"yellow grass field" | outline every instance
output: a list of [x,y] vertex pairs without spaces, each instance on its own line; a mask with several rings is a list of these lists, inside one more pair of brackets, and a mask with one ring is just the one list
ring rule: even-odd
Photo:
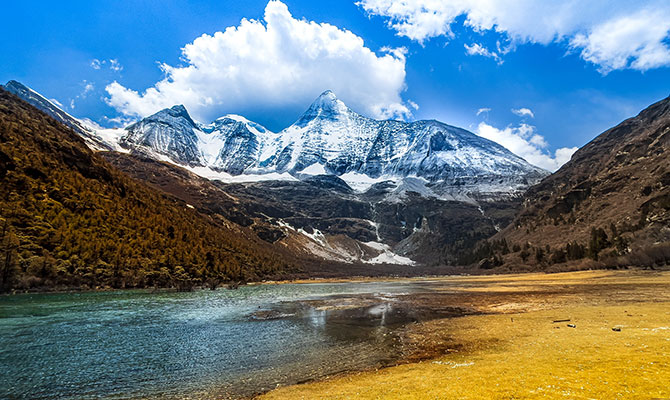
[[[616,272],[597,271],[547,275],[541,274],[444,278],[450,290],[462,291],[463,295],[484,292],[490,294],[487,301],[472,305],[489,314],[436,320],[408,327],[407,335],[418,344],[442,348],[437,358],[378,370],[333,377],[322,381],[277,389],[260,397],[264,399],[531,399],[538,398],[561,399],[651,399],[670,398],[670,274],[647,271]],[[510,302],[509,293],[516,293]]]

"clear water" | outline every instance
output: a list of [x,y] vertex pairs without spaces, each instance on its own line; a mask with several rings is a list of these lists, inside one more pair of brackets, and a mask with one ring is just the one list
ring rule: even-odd
[[[17,399],[167,398],[221,398],[246,396],[287,384],[295,383],[343,371],[383,364],[394,358],[392,329],[407,321],[400,317],[392,318],[393,307],[387,300],[398,294],[422,289],[418,283],[403,282],[369,283],[263,285],[242,287],[237,290],[198,291],[187,293],[151,293],[147,291],[128,291],[56,294],[25,294],[0,297],[0,398]],[[320,300],[327,299],[334,304],[361,296],[381,299],[377,304],[337,309],[314,305]]]

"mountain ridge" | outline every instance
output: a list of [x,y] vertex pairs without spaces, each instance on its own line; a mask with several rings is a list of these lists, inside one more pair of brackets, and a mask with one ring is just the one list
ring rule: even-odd
[[64,111],[57,105],[32,89],[15,80],[10,80],[7,84],[2,87],[9,92],[16,95],[25,101],[46,113],[53,118],[69,127],[79,134],[86,142],[88,146],[96,150],[113,150],[114,146],[110,144],[96,133],[94,129],[86,126],[80,121]]

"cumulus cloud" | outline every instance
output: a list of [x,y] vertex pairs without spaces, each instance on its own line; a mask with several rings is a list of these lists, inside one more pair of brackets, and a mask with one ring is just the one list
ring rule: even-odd
[[478,126],[476,133],[480,136],[498,143],[530,163],[553,172],[555,171],[568,161],[577,149],[577,147],[567,148],[560,148],[556,150],[551,155],[546,149],[548,145],[544,137],[538,134],[535,127],[527,124],[521,124],[517,126],[509,126],[503,129],[499,129],[482,121]]
[[365,46],[363,39],[351,32],[326,23],[320,23],[294,18],[284,3],[274,0],[267,3],[263,20],[243,19],[238,26],[233,26],[212,35],[204,34],[182,49],[183,66],[160,65],[166,77],[141,93],[114,81],[106,87],[109,104],[125,115],[144,116],[178,103],[184,104],[197,120],[207,121],[230,112],[246,114],[249,110],[279,113],[285,111],[298,112],[326,89],[331,89],[346,103],[355,110],[377,118],[405,117],[410,115],[410,110],[400,96],[405,87],[405,48],[384,48],[377,53]]
[[511,112],[518,116],[523,118],[528,117],[533,118],[535,117],[533,111],[528,108],[520,108],[516,109],[512,109]]
[[[637,1],[617,0],[568,1],[519,0],[515,1],[465,0],[441,1],[437,0],[361,0],[357,4],[372,15],[378,15],[388,19],[388,25],[400,35],[421,42],[434,37],[443,36],[447,38],[456,37],[451,27],[460,20],[465,27],[477,32],[495,32],[510,42],[510,48],[520,44],[533,43],[543,44],[560,43],[570,51],[577,51],[584,60],[594,64],[603,74],[618,69],[646,70],[670,65],[670,49],[668,45],[670,30],[670,3],[666,0],[643,0]],[[482,54],[480,48],[476,46],[471,54]]]

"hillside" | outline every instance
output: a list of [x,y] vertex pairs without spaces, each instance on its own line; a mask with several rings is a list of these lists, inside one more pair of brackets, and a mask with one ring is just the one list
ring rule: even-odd
[[544,269],[557,265],[574,264],[583,259],[583,266],[610,266],[615,267],[633,265],[645,266],[664,265],[670,261],[670,97],[650,106],[639,114],[604,132],[574,154],[571,160],[558,171],[529,189],[524,197],[522,208],[512,223],[480,249],[471,261],[484,257],[490,257],[483,264],[490,266],[503,263],[512,267],[522,264]]
[[277,274],[290,268],[277,251],[251,233],[225,218],[200,214],[186,203],[131,179],[91,151],[77,133],[4,90],[0,90],[0,224],[0,286],[1,290],[62,286],[100,286],[123,287],[172,286],[187,288],[195,284],[254,279]]

